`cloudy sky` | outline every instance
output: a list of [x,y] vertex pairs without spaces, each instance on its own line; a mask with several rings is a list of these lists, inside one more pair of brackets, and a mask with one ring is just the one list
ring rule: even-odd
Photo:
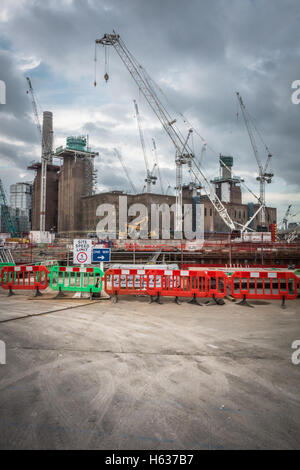
[[[114,146],[118,148],[138,189],[142,189],[145,169],[134,111],[133,98],[139,103],[149,160],[153,165],[152,137],[156,139],[157,151],[165,187],[175,181],[174,148],[146,103],[129,73],[113,49],[109,50],[108,79],[105,83],[104,49],[99,46],[97,54],[97,86],[94,88],[94,41],[114,29],[119,33],[129,49],[163,91],[162,100],[185,134],[191,124],[194,129],[192,144],[198,157],[202,147],[201,135],[208,144],[202,163],[205,174],[210,178],[218,175],[218,153],[234,156],[234,174],[243,177],[248,187],[258,195],[257,166],[235,94],[239,90],[256,126],[272,153],[273,183],[267,186],[267,203],[278,207],[280,221],[289,203],[293,204],[292,214],[300,211],[299,152],[300,144],[299,121],[300,106],[291,102],[291,83],[300,78],[300,2],[296,0],[136,0],[0,0],[0,79],[5,81],[7,90],[6,105],[0,104],[0,175],[8,192],[10,183],[33,180],[33,173],[27,170],[27,165],[40,157],[39,140],[25,77],[30,75],[41,110],[51,110],[54,115],[55,147],[64,144],[67,135],[88,134],[91,147],[100,153],[95,165],[98,170],[98,190],[130,188],[127,179],[113,151]],[[267,155],[261,142],[257,139],[260,158],[264,162]],[[245,187],[244,201],[254,200]],[[179,121],[182,112],[189,124]],[[185,181],[190,178],[186,172]],[[293,219],[300,220],[300,214]]]

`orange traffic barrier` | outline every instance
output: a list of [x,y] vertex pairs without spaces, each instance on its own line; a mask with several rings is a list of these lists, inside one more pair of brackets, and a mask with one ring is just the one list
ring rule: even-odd
[[292,272],[254,272],[242,271],[233,273],[231,277],[231,296],[236,299],[242,299],[240,304],[249,306],[246,299],[256,299],[269,300],[273,299],[282,300],[282,307],[285,308],[285,301],[295,299],[297,296],[297,287],[298,277]]
[[1,271],[1,287],[4,289],[9,290],[9,296],[14,294],[13,290],[35,290],[35,296],[41,295],[40,290],[46,289],[48,286],[48,276],[50,273],[48,269],[44,266],[4,266]]

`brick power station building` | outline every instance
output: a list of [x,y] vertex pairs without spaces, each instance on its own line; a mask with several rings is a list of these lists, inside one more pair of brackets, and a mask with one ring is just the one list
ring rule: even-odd
[[[103,203],[115,205],[118,219],[119,196],[127,196],[128,206],[135,203],[142,203],[147,207],[149,215],[151,204],[166,204],[171,207],[175,202],[175,196],[152,193],[132,194],[127,194],[121,191],[113,191],[94,194],[93,188],[94,168],[94,158],[99,154],[88,147],[86,137],[68,137],[66,146],[57,148],[54,156],[61,159],[62,166],[48,165],[47,180],[46,230],[57,232],[58,236],[71,238],[77,236],[85,237],[90,233],[95,233],[99,218],[96,214],[97,207]],[[232,220],[244,225],[260,206],[251,203],[246,205],[242,203],[241,179],[232,176],[233,157],[220,156],[220,164],[221,176],[212,180],[218,196],[225,206]],[[200,203],[204,205],[204,232],[209,233],[225,233],[229,230],[215,210],[208,197],[201,194],[201,188],[195,189],[194,185],[186,185],[183,189],[183,203],[194,205]],[[29,168],[37,171],[33,186],[32,230],[39,230],[40,178],[40,164],[36,163]],[[267,226],[276,223],[276,208],[266,207],[266,220]],[[256,216],[250,227],[255,231],[259,230],[259,220]],[[151,221],[149,219],[149,231]]]

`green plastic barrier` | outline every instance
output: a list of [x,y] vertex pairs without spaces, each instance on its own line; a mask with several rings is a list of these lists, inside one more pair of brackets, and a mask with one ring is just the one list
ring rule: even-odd
[[[2,267],[9,266],[15,266],[15,263],[0,263],[0,272],[1,274]],[[0,287],[1,285],[1,276],[0,278]]]
[[51,289],[61,291],[59,292],[68,291],[77,292],[100,293],[102,289],[102,281],[104,274],[102,270],[98,267],[83,268],[77,267],[69,267],[53,266],[50,271],[50,285]]

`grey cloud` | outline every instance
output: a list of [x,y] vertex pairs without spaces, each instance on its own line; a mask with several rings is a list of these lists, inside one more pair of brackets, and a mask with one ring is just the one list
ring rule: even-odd
[[[93,90],[93,55],[94,39],[115,28],[121,35],[132,52],[161,86],[177,110],[184,112],[192,122],[198,122],[202,133],[217,152],[232,154],[235,158],[235,170],[257,171],[256,165],[244,124],[236,115],[237,107],[235,91],[240,91],[246,104],[274,155],[273,165],[276,176],[299,190],[299,117],[300,105],[292,105],[290,100],[292,80],[300,79],[299,69],[300,10],[298,0],[269,0],[264,2],[232,0],[196,1],[154,0],[150,1],[132,0],[91,1],[75,0],[70,4],[54,1],[28,1],[13,13],[9,22],[2,25],[3,36],[12,42],[13,51],[38,57],[51,71],[52,76],[75,84],[81,91],[81,101],[102,110],[110,118],[103,122],[87,121],[83,127],[97,144],[100,155],[99,166],[108,187],[126,184],[121,173],[106,172],[104,163],[114,165],[113,157],[106,149],[124,145],[135,147],[139,146],[137,130],[125,132],[119,125],[133,118],[132,99],[138,96],[137,87],[114,51],[110,51],[110,81],[104,84],[103,49],[98,50],[98,87]],[[5,64],[14,97],[10,95],[12,112],[18,120],[17,124],[4,121],[0,131],[7,139],[17,138],[26,144],[36,141],[35,129],[28,117],[31,111],[22,83],[25,77],[17,76],[15,66],[6,53],[0,56],[1,64]],[[163,167],[173,166],[173,147],[161,130],[150,131],[145,128],[148,139],[155,136]],[[204,163],[205,169],[210,175],[218,172],[216,156],[208,150]],[[129,160],[134,166],[132,170],[136,178],[142,178],[142,154],[139,161]],[[141,107],[146,123],[155,119],[146,105]],[[50,86],[45,75],[44,83],[48,99]],[[258,190],[256,182],[249,179],[252,189]],[[167,169],[169,178],[174,180],[174,171]],[[58,99],[54,88],[52,94],[54,100]],[[201,142],[195,138],[199,152]],[[66,133],[74,132],[66,127]],[[275,178],[274,188],[278,188]],[[5,154],[10,155],[6,147]]]

